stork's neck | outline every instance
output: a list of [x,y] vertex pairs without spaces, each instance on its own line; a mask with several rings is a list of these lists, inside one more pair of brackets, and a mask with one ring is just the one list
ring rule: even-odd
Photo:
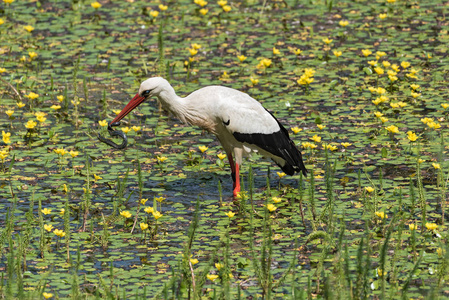
[[163,107],[165,109],[172,113],[175,117],[179,118],[183,122],[187,122],[186,117],[187,112],[186,103],[182,97],[177,96],[175,91],[171,85],[167,85],[157,96]]
[[200,104],[196,98],[192,97],[192,94],[184,98],[177,96],[171,84],[170,86],[164,88],[157,96],[163,107],[170,112],[181,121],[188,124],[195,125],[214,133],[214,125],[213,120],[209,117],[207,113],[204,109],[204,106]]

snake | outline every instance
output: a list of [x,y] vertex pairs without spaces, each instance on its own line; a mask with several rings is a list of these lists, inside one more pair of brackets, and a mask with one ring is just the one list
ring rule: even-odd
[[110,136],[113,137],[119,137],[123,140],[121,144],[117,144],[111,140],[104,137],[99,133],[98,134],[98,138],[101,142],[105,143],[110,146],[117,149],[122,149],[126,148],[127,144],[128,143],[127,138],[124,132],[116,130],[113,129],[112,126],[116,126],[120,125],[120,121],[112,124],[108,125],[108,131]]

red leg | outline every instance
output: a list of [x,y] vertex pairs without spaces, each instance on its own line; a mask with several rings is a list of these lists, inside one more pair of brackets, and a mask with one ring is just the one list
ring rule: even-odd
[[236,162],[235,167],[235,178],[233,194],[235,198],[240,192],[240,185],[239,170],[239,166]]
[[228,154],[228,159],[230,164],[231,170],[231,174],[233,181],[233,192],[234,198],[240,192],[240,188],[239,171],[239,165],[234,163],[233,158],[231,154]]

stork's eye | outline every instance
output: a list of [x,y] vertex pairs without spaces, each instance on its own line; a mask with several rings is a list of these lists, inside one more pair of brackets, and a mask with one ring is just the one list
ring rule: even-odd
[[145,97],[149,96],[149,95],[151,91],[152,90],[146,90],[142,92],[141,96]]

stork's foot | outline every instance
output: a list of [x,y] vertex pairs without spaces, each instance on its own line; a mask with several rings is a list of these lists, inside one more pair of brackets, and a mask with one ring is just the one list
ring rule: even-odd
[[236,185],[234,182],[234,187],[233,194],[234,198],[238,197],[238,196],[240,192],[240,184]]

